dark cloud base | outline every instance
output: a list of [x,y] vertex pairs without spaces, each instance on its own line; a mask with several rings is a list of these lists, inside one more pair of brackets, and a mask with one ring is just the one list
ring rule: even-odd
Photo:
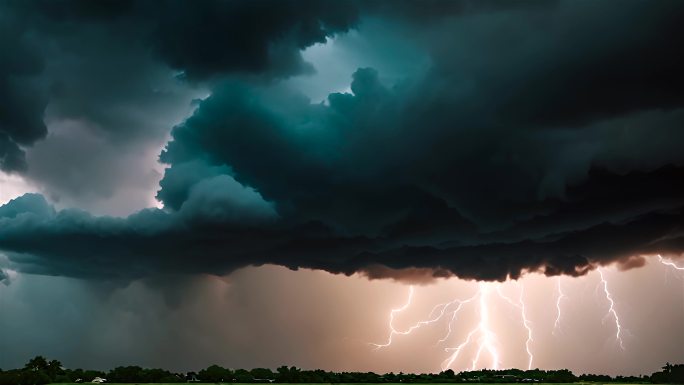
[[[245,216],[234,223],[224,217],[201,215],[149,209],[127,218],[92,217],[86,213],[70,210],[56,212],[38,195],[26,195],[1,207],[0,247],[7,253],[15,268],[28,273],[103,279],[125,280],[167,274],[225,274],[248,265],[277,264],[293,269],[304,268],[319,269],[348,275],[360,272],[371,278],[389,278],[423,281],[427,278],[456,276],[467,279],[498,280],[517,277],[526,272],[539,271],[549,275],[581,275],[600,265],[617,262],[629,268],[642,255],[679,255],[684,249],[684,206],[660,210],[613,222],[605,222],[582,229],[544,234],[534,238],[522,238],[514,225],[511,230],[473,236],[465,245],[439,247],[428,244],[408,246],[406,238],[388,235],[371,238],[366,236],[344,237],[322,223],[311,222],[296,225],[272,218],[273,212],[266,209],[262,217],[252,218],[253,226],[244,225]],[[684,177],[684,168],[678,168],[677,177]],[[217,207],[215,201],[206,200],[212,209]],[[506,242],[494,238],[509,238]]]

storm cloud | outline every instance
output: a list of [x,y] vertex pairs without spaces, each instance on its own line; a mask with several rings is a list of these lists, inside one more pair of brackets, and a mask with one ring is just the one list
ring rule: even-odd
[[[67,81],[53,89],[48,111],[63,121],[79,117],[95,124],[92,129],[113,145],[157,142],[168,133],[157,123],[150,132],[134,129],[150,121],[130,112],[131,102],[146,106],[153,115],[180,103],[168,93],[155,93],[142,83],[167,84],[167,89],[203,87],[208,90],[189,117],[173,127],[159,160],[166,167],[157,196],[164,209],[149,208],[123,218],[98,216],[78,209],[56,209],[41,195],[25,195],[0,207],[0,247],[16,270],[39,274],[130,279],[164,273],[225,274],[243,266],[269,264],[350,274],[361,271],[370,277],[405,277],[413,271],[473,279],[500,280],[530,271],[581,276],[598,265],[620,262],[632,267],[635,256],[659,253],[678,256],[684,252],[684,156],[679,147],[684,141],[683,60],[677,49],[684,44],[684,15],[680,2],[594,2],[522,3],[514,7],[454,2],[440,12],[413,12],[410,1],[390,10],[384,2],[219,2],[187,3],[105,2],[98,6],[63,7],[60,2],[10,3],[14,14],[31,19],[36,33],[51,33],[60,46],[69,46],[74,33],[95,28],[84,65],[90,79],[123,65],[132,68],[147,62],[140,72],[107,77],[114,91],[104,98],[84,80]],[[412,44],[429,58],[430,64],[388,84],[379,70],[364,66],[351,73],[349,92],[334,92],[317,104],[296,89],[283,85],[282,79],[315,72],[315,64],[304,61],[301,50],[354,29],[363,37],[365,24],[384,19],[386,34],[413,34]],[[9,128],[0,130],[0,166],[44,181],[56,176],[38,162],[34,172],[17,144],[27,146],[46,135],[39,125],[28,134]],[[101,52],[98,42],[113,39],[103,32],[121,29],[123,39],[139,36],[128,56],[124,39],[110,52]],[[55,178],[51,190],[71,195],[80,182]],[[0,92],[6,93],[2,80],[24,67],[0,66]],[[110,172],[94,176],[114,184],[124,178]],[[42,154],[64,152],[58,145]]]
[[9,273],[4,270],[0,270],[0,283],[6,285],[8,285],[10,282],[10,278]]
[[20,146],[30,145],[47,134],[46,127],[42,120],[42,115],[46,106],[46,100],[41,94],[36,76],[42,71],[44,64],[42,58],[34,53],[31,39],[27,35],[19,22],[3,14],[0,18],[0,51],[12,54],[4,56],[0,64],[0,103],[3,107],[0,111],[0,170],[5,171],[24,170],[26,166],[25,154]]

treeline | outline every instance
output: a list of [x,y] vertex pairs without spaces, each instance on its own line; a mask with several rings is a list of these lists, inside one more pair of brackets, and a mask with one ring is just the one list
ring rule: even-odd
[[642,376],[616,376],[585,374],[577,376],[568,370],[521,370],[517,369],[497,370],[481,370],[456,373],[452,370],[425,374],[397,373],[378,374],[371,372],[332,372],[321,370],[304,370],[294,367],[281,366],[276,371],[266,368],[257,368],[250,370],[224,368],[215,364],[198,372],[176,373],[161,369],[150,369],[137,366],[118,367],[106,372],[101,371],[64,368],[58,360],[47,361],[44,357],[39,356],[30,360],[23,368],[4,371],[0,370],[0,385],[40,385],[52,383],[88,383],[99,377],[110,383],[177,383],[196,382],[219,383],[233,382],[238,383],[397,383],[509,383],[513,382],[530,383],[571,383],[575,382],[630,383],[684,383],[684,364],[674,365],[667,363],[660,372]]

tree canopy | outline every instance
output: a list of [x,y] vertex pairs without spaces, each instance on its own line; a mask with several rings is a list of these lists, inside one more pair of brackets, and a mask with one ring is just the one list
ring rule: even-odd
[[281,366],[274,371],[268,368],[255,368],[250,370],[226,368],[216,364],[210,366],[197,372],[177,373],[157,368],[145,368],[138,366],[120,366],[106,372],[94,370],[74,369],[64,368],[59,360],[48,360],[42,356],[37,356],[29,360],[22,368],[4,371],[0,369],[0,385],[42,385],[52,383],[90,382],[97,377],[106,378],[108,383],[174,383],[197,382],[220,383],[263,383],[267,382],[284,383],[457,383],[465,382],[498,383],[522,382],[537,383],[609,382],[622,383],[684,383],[684,364],[665,364],[660,372],[641,376],[612,376],[601,374],[584,374],[577,376],[567,369],[555,370],[522,370],[518,369],[465,371],[457,373],[450,369],[437,373],[391,373],[379,374],[371,372],[337,372],[320,370],[306,370],[292,366]]

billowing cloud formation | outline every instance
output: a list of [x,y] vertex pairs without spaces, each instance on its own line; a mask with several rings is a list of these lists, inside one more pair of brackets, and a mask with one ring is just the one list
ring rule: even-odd
[[15,2],[10,8],[35,23],[36,28],[59,33],[67,33],[76,29],[86,29],[98,24],[129,38],[136,36],[144,41],[161,60],[191,79],[204,79],[229,72],[266,73],[286,75],[312,69],[301,58],[299,50],[318,42],[324,42],[326,37],[349,29],[357,21],[357,6],[353,3],[348,4],[330,1],[259,1],[255,2],[235,1],[208,1],[197,4],[174,0],[156,2],[134,1],[105,1],[96,3],[77,1],[59,1]]
[[[48,125],[76,121],[98,135],[107,135],[111,147],[123,152],[140,151],[141,142],[158,144],[172,122],[164,120],[169,111],[182,110],[183,94],[173,82],[172,71],[176,71],[176,78],[190,83],[207,82],[236,74],[255,81],[265,81],[314,72],[313,64],[303,61],[301,50],[356,27],[362,14],[386,14],[406,20],[418,10],[423,20],[494,8],[491,2],[433,2],[429,5],[417,6],[411,2],[361,1],[236,1],[220,0],[204,1],[198,4],[174,0],[157,1],[97,1],[66,0],[7,1],[0,4],[0,51],[12,53],[0,65],[0,103],[5,107],[0,110],[0,172],[27,172],[56,199],[75,197],[88,199],[90,195],[109,196],[117,189],[106,180],[81,178],[72,182],[82,187],[75,188],[54,177],[54,171],[44,159],[64,150],[63,140],[73,141],[69,133],[57,132],[57,139],[49,139],[33,160],[27,162],[26,150],[48,134]],[[102,150],[95,164],[116,164],[118,160]],[[70,150],[74,163],[89,155]],[[71,168],[79,163],[64,165]]]
[[0,170],[5,171],[22,170],[26,168],[25,154],[19,146],[28,145],[45,136],[47,131],[42,119],[42,115],[46,106],[46,102],[37,85],[36,75],[42,71],[44,63],[41,58],[34,52],[31,40],[18,22],[5,15],[0,15],[0,51],[7,53],[0,62],[0,120]]
[[[467,1],[441,15],[384,10],[383,3],[331,5],[322,1],[293,11],[291,4],[220,2],[180,12],[185,3],[172,3],[145,24],[136,18],[151,11],[137,3],[118,3],[115,13],[105,12],[108,23],[134,23],[153,47],[153,54],[172,68],[182,70],[188,79],[208,82],[212,93],[200,102],[192,116],[175,127],[160,160],[168,166],[157,195],[165,209],[147,209],[126,218],[98,217],[76,210],[55,211],[39,196],[24,196],[0,208],[0,247],[22,271],[79,276],[134,277],[169,272],[224,274],[245,265],[272,263],[294,268],[305,267],[347,274],[362,271],[371,277],[412,275],[408,271],[481,279],[502,279],[534,269],[551,274],[581,275],[594,265],[620,261],[633,266],[634,255],[658,253],[681,254],[684,250],[684,156],[678,145],[684,141],[683,59],[676,53],[684,42],[681,3],[635,1],[619,3],[560,2],[551,6],[469,7]],[[376,69],[360,68],[352,75],[351,93],[333,93],[320,105],[274,80],[279,76],[307,71],[299,50],[357,25],[362,34],[364,17],[395,19],[388,33],[412,33],[433,64],[423,72],[408,74],[402,82],[386,85]],[[105,16],[101,14],[64,12],[47,4],[44,13],[62,27]],[[272,14],[272,23],[260,31],[250,20]],[[188,28],[165,29],[169,21]],[[206,26],[191,29],[209,16]],[[259,73],[270,81],[254,81]],[[237,40],[238,31],[249,36]],[[225,19],[241,23],[217,23]]]
[[[197,4],[171,0],[160,2],[132,1],[38,1],[30,2],[10,1],[0,4],[0,51],[13,53],[0,62],[0,171],[27,173],[56,200],[72,201],[111,196],[118,187],[110,179],[98,178],[91,173],[85,178],[74,172],[67,180],[55,177],[54,162],[45,161],[67,151],[71,156],[63,161],[62,168],[79,167],[90,154],[65,148],[65,142],[73,143],[72,128],[62,127],[78,125],[84,135],[106,140],[110,150],[100,148],[91,162],[116,174],[124,168],[115,166],[128,160],[111,156],[111,152],[122,153],[140,163],[141,157],[128,154],[141,152],[144,146],[161,146],[169,127],[178,121],[164,119],[186,110],[183,105],[190,91],[179,89],[178,83],[188,80],[194,83],[237,73],[258,81],[314,71],[302,58],[299,51],[337,33],[346,31],[357,22],[357,5],[328,1],[282,1],[276,2],[208,1]],[[47,135],[47,140],[28,162],[26,151]],[[127,182],[141,188],[140,176],[129,176]]]
[[9,273],[2,269],[0,269],[0,284],[8,285],[10,282],[10,278]]

